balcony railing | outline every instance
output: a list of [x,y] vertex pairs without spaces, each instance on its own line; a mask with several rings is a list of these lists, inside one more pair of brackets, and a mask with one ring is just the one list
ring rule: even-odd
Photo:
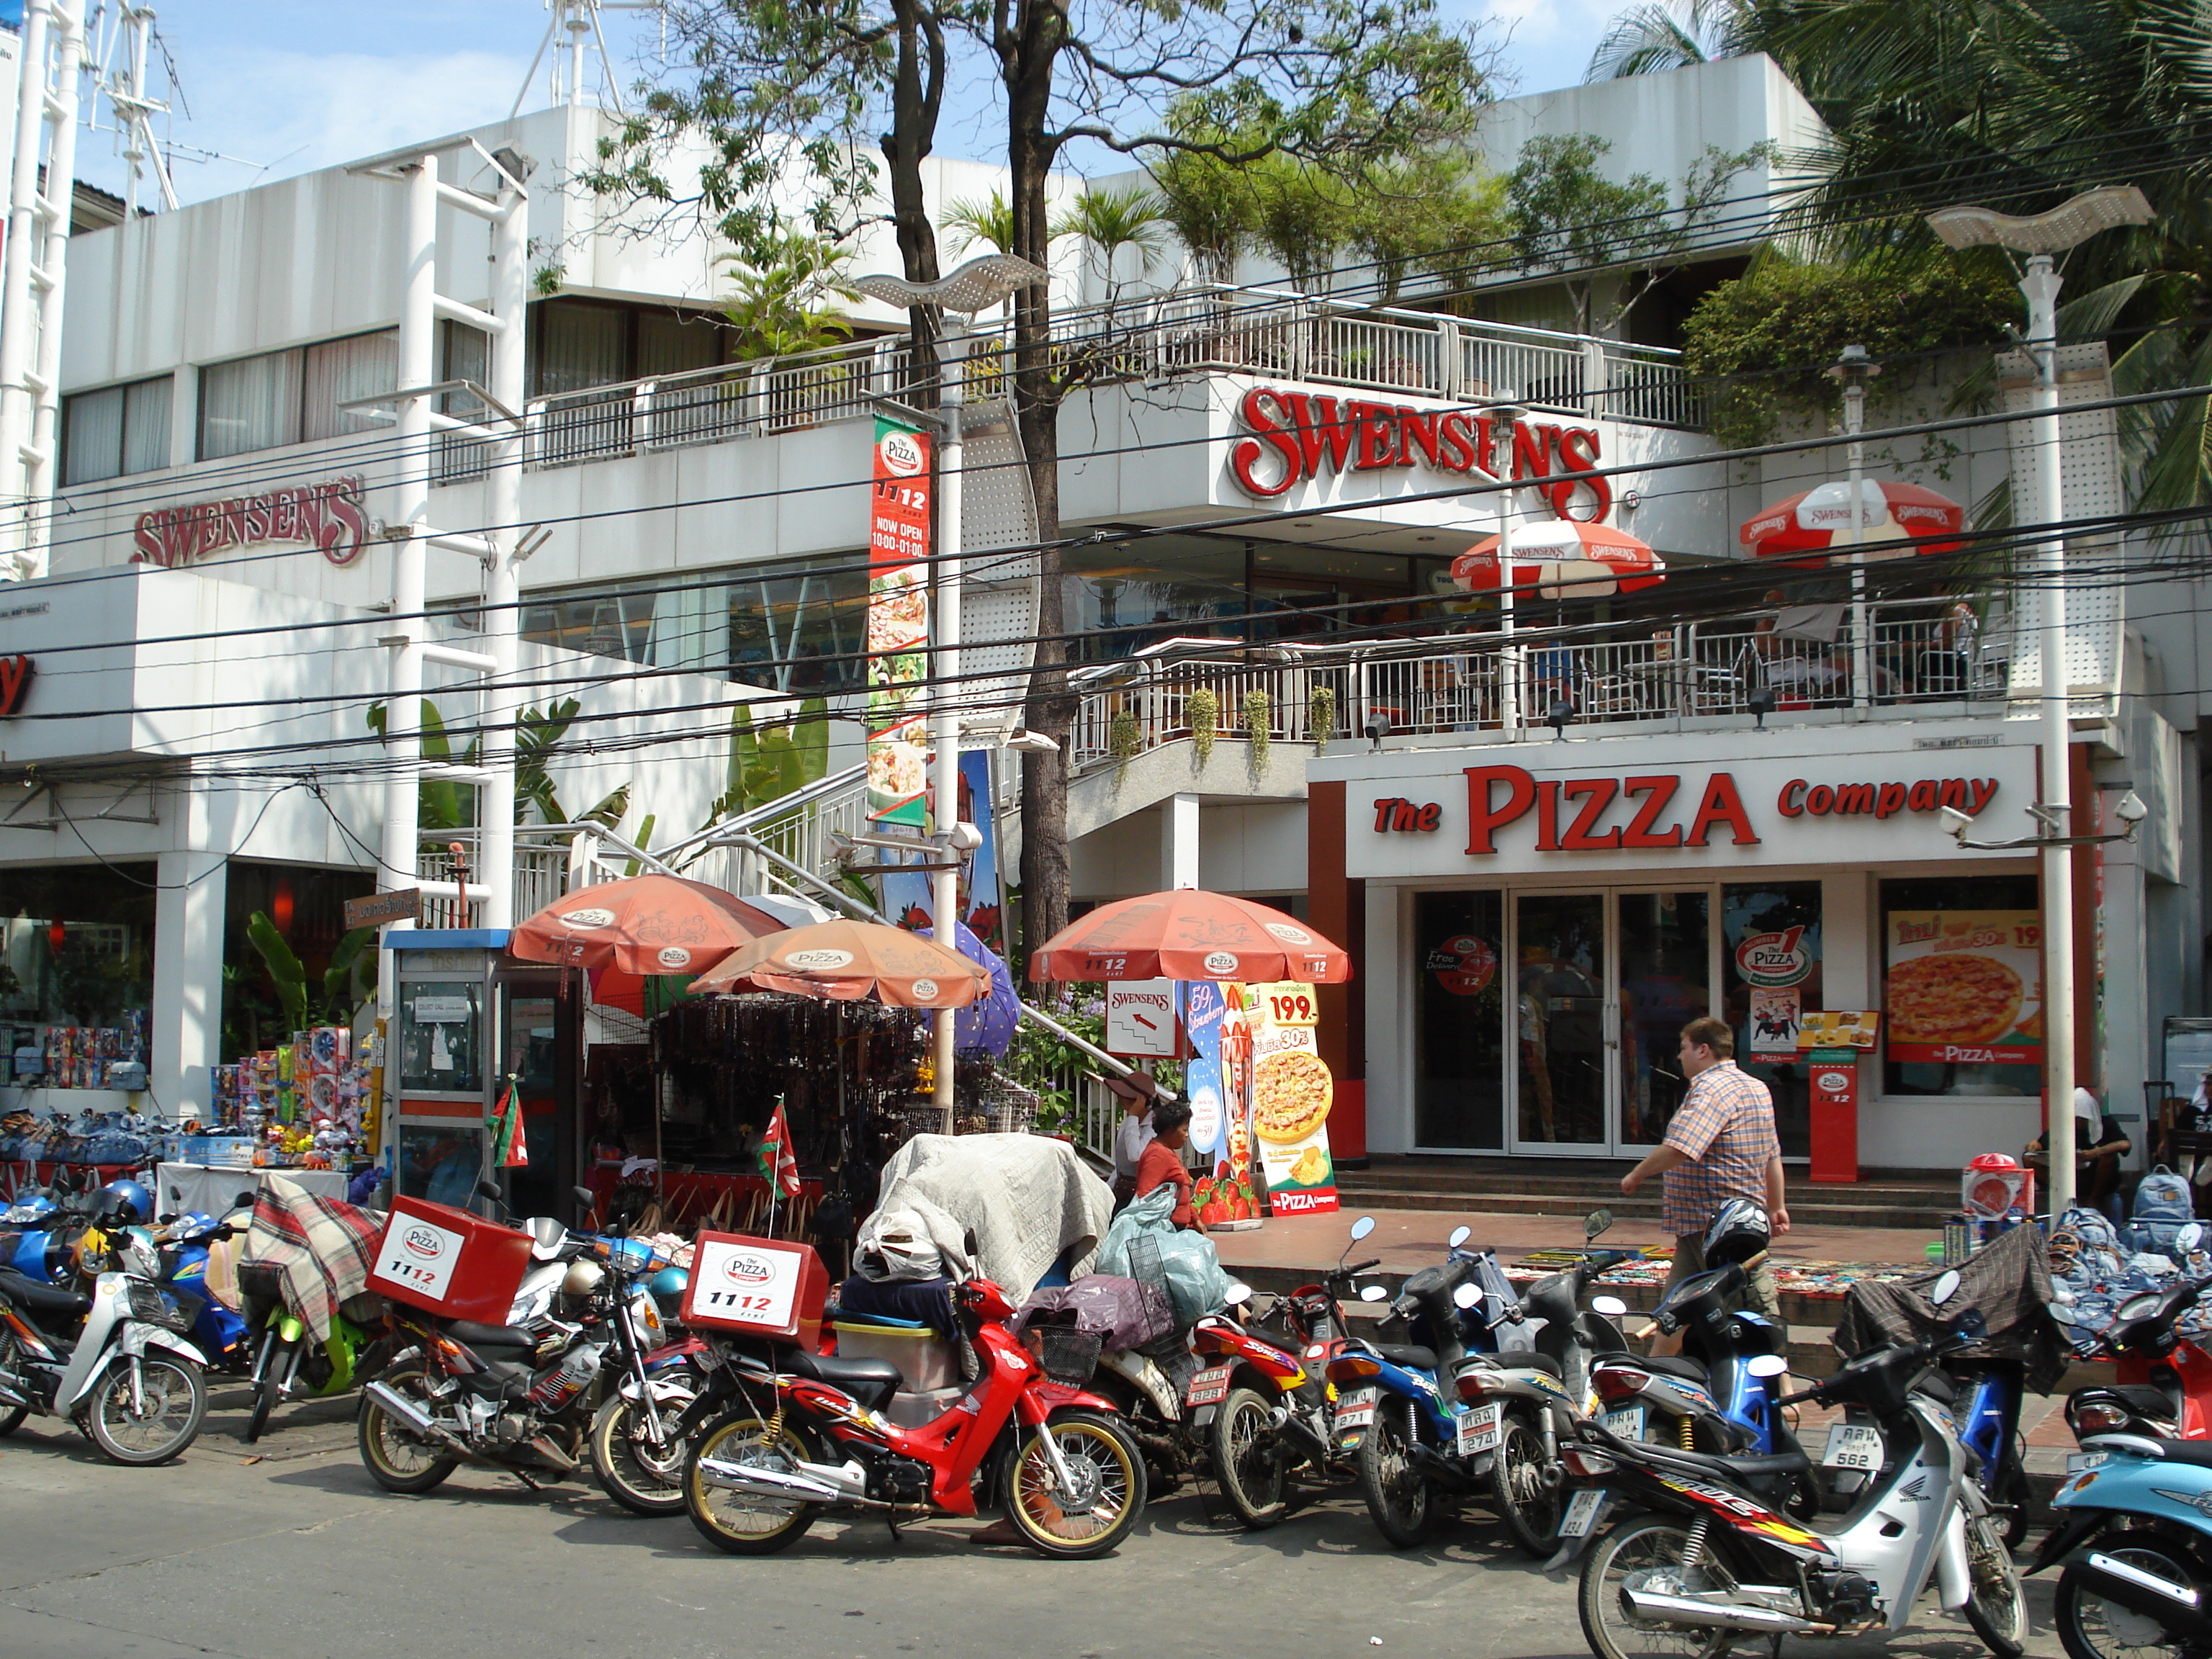
[[[1091,384],[1157,380],[1186,374],[1237,373],[1429,398],[1475,399],[1508,394],[1541,410],[1692,428],[1704,424],[1703,397],[1670,350],[1389,307],[1352,310],[1295,294],[1205,287],[1115,305],[1063,313],[1055,319],[1054,353],[1060,372]],[[527,463],[535,466],[564,465],[682,446],[775,434],[865,414],[872,398],[910,396],[917,384],[905,340],[893,337],[812,352],[554,394],[531,399],[526,410]],[[997,396],[1012,368],[1006,325],[984,324],[966,368],[971,398]],[[480,470],[488,459],[481,440],[450,433],[441,436],[441,479],[453,482]]]
[[[1245,738],[1262,721],[1271,741],[1358,738],[1376,725],[1389,737],[1493,732],[1544,726],[1553,716],[1579,726],[1760,714],[1785,718],[1799,710],[1943,702],[2000,702],[2007,696],[2010,640],[2002,632],[1975,634],[1947,599],[1869,606],[1868,648],[1861,663],[1847,607],[1809,608],[1637,632],[1526,631],[1509,640],[1494,630],[1333,646],[1189,647],[1080,671],[1083,696],[1070,757],[1079,770],[1120,763],[1152,748],[1191,738],[1206,716],[1194,695],[1210,693],[1217,742]],[[1326,710],[1329,729],[1316,732],[1316,710]]]

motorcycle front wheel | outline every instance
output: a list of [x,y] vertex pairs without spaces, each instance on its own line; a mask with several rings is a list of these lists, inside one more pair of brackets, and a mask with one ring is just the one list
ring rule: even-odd
[[[12,1331],[0,1328],[0,1371],[15,1379],[19,1388],[23,1384],[20,1344]],[[30,1407],[27,1404],[0,1409],[0,1438],[12,1435],[29,1414]]]
[[[1066,1411],[1055,1413],[1042,1429],[1026,1431],[1007,1478],[1006,1515],[1030,1547],[1048,1557],[1085,1559],[1103,1555],[1120,1545],[1142,1516],[1148,1493],[1143,1455],[1125,1427],[1108,1418],[1088,1412]],[[1048,1434],[1076,1489],[1064,1492],[1044,1439]]]
[[[357,1439],[362,1462],[374,1481],[388,1491],[409,1495],[428,1492],[441,1484],[456,1468],[459,1460],[441,1455],[365,1393],[357,1418]],[[391,1389],[426,1409],[429,1407],[422,1366],[411,1364],[389,1370],[380,1380]]]
[[1585,1556],[1578,1588],[1578,1610],[1587,1644],[1596,1659],[1716,1659],[1731,1644],[1731,1632],[1638,1619],[1626,1612],[1623,1588],[1632,1574],[1681,1571],[1689,1535],[1674,1518],[1648,1515],[1626,1520],[1598,1538]]
[[1432,1494],[1427,1480],[1413,1460],[1415,1440],[1412,1401],[1395,1395],[1378,1401],[1373,1423],[1358,1448],[1358,1482],[1376,1526],[1387,1540],[1398,1549],[1420,1545],[1428,1535],[1432,1518]]
[[255,1401],[250,1412],[244,1437],[247,1443],[256,1443],[264,1431],[280,1394],[279,1385],[273,1378],[266,1377],[255,1385]]
[[[591,1461],[599,1483],[611,1498],[633,1512],[647,1515],[674,1515],[685,1508],[684,1473],[689,1445],[676,1431],[676,1423],[686,1402],[633,1401],[617,1395],[608,1399],[593,1419],[589,1437]],[[657,1413],[663,1443],[657,1451],[648,1431],[649,1413]]]
[[1274,1405],[1249,1387],[1233,1388],[1222,1404],[1212,1428],[1211,1457],[1221,1491],[1245,1527],[1256,1529],[1273,1526],[1286,1515],[1291,1483],[1279,1435],[1273,1423]]
[[83,1411],[84,1429],[100,1451],[112,1462],[131,1466],[154,1466],[179,1455],[198,1435],[206,1404],[202,1368],[190,1361],[155,1352],[139,1360],[139,1386],[134,1394],[128,1359],[117,1359],[94,1383]]
[[1528,1554],[1540,1560],[1557,1550],[1563,1513],[1557,1490],[1546,1482],[1547,1454],[1539,1426],[1522,1414],[1506,1416],[1491,1468],[1491,1504],[1517,1545]]
[[809,1529],[821,1512],[821,1504],[760,1496],[708,1484],[701,1465],[705,1459],[796,1473],[799,1463],[819,1459],[808,1433],[788,1419],[774,1425],[747,1410],[710,1423],[691,1446],[683,1469],[683,1504],[695,1528],[714,1547],[735,1554],[767,1554],[788,1547]]
[[1965,1521],[1971,1589],[1965,1613],[1969,1624],[1986,1647],[2002,1659],[2020,1659],[2028,1632],[2028,1621],[2019,1571],[1992,1516],[1974,1515]]
[[[2084,1586],[2078,1573],[2069,1568],[2061,1577],[2054,1604],[2054,1616],[2062,1644],[2069,1659],[2168,1659],[2185,1646],[2155,1618],[2106,1601]],[[2199,1577],[2185,1552],[2152,1532],[2106,1534],[2096,1541],[2101,1552],[2118,1562],[2177,1584],[2195,1584]]]

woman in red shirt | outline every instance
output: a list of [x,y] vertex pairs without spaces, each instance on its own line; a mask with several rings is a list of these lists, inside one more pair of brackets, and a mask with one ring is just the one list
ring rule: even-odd
[[1136,1195],[1140,1197],[1170,1182],[1177,1188],[1177,1202],[1170,1218],[1176,1226],[1199,1230],[1191,1202],[1193,1178],[1179,1155],[1188,1139],[1191,1110],[1187,1103],[1162,1101],[1152,1109],[1153,1138],[1145,1147],[1139,1162],[1135,1186]]

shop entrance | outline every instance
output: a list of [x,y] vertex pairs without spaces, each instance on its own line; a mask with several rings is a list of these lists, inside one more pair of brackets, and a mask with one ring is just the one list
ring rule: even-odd
[[1677,1039],[1682,1024],[1712,1010],[1716,969],[1713,889],[1672,887],[1510,892],[1507,960],[1515,964],[1508,1103],[1509,1149],[1514,1152],[1601,1157],[1638,1156],[1658,1142],[1688,1085],[1677,1067]]

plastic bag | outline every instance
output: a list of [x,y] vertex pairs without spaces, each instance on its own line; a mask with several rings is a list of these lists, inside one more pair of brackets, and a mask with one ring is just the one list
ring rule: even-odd
[[1171,1182],[1133,1200],[1113,1221],[1100,1248],[1093,1272],[1117,1277],[1141,1279],[1146,1276],[1132,1270],[1129,1245],[1137,1238],[1150,1238],[1158,1249],[1162,1273],[1180,1328],[1225,1308],[1230,1278],[1220,1267],[1214,1246],[1204,1234],[1176,1229],[1170,1218],[1177,1200],[1178,1189]]

